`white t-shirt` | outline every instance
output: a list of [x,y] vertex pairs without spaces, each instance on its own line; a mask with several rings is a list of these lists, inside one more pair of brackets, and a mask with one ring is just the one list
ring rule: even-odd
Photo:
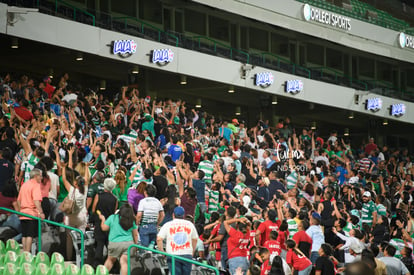
[[192,240],[198,239],[198,235],[194,224],[189,221],[181,219],[175,219],[163,225],[158,234],[158,236],[166,240],[166,252],[171,254],[178,255],[193,255],[193,251]]
[[58,193],[57,191],[59,184],[59,178],[55,173],[48,171],[47,173],[51,181],[51,188],[49,192],[49,198],[56,200],[57,200]]
[[147,197],[143,199],[139,202],[138,208],[138,212],[143,212],[142,217],[141,224],[143,225],[148,224],[152,224],[157,223],[158,219],[159,213],[164,210],[162,205],[159,200],[153,197]]

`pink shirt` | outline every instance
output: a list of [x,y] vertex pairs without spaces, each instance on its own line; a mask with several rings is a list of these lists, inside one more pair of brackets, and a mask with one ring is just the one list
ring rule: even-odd
[[[34,216],[38,217],[39,215],[38,211],[34,202],[35,200],[41,202],[42,200],[42,196],[40,186],[41,184],[36,181],[35,179],[31,179],[31,180],[26,181],[21,187],[17,201],[18,200],[20,203],[20,212]],[[23,216],[19,218],[22,219],[31,219]]]

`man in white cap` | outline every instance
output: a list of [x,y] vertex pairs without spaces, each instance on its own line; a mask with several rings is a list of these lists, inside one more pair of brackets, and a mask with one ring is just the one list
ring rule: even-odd
[[371,194],[369,191],[365,191],[362,198],[363,204],[361,214],[361,221],[362,223],[366,223],[369,227],[373,228],[376,224],[377,220],[377,209],[375,204],[372,200],[371,198]]

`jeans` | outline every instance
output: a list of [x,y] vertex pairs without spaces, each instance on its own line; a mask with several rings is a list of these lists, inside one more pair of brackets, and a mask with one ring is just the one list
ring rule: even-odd
[[242,274],[246,274],[247,271],[249,267],[249,263],[246,257],[235,257],[228,260],[230,274],[232,275],[236,274],[236,270],[240,267],[242,270]]
[[313,265],[317,264],[316,263],[316,261],[319,257],[319,255],[318,251],[312,251],[311,254],[310,259]]
[[[178,260],[175,260],[175,275],[190,275],[191,273],[192,267],[192,263],[190,263]],[[170,272],[168,273],[171,274],[172,274],[172,261],[170,257],[168,257],[167,260],[168,267]],[[178,255],[184,258],[191,259],[192,259],[192,255]]]
[[308,267],[301,271],[298,271],[298,275],[309,275],[311,273],[313,266],[312,264],[308,266]]
[[207,207],[206,208],[206,203],[204,202],[199,202],[199,204],[200,212],[205,213],[206,213]]
[[1,227],[10,227],[14,229],[17,233],[22,233],[21,222],[19,218],[16,214],[11,214],[1,225]]
[[151,242],[156,242],[157,230],[157,225],[155,224],[144,224],[146,225],[141,225],[139,228],[140,244],[143,246],[148,247]]
[[227,252],[228,254],[228,249],[226,245],[225,247],[221,247],[221,261],[222,269],[225,270],[227,269],[227,261],[228,257]]

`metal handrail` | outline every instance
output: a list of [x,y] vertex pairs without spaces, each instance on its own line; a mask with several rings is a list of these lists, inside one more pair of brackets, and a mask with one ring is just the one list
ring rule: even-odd
[[41,237],[42,230],[41,226],[41,222],[43,222],[54,225],[60,227],[75,231],[79,233],[80,233],[81,239],[81,258],[80,267],[82,267],[84,263],[84,234],[82,230],[59,223],[45,219],[43,221],[41,218],[37,217],[17,211],[8,208],[2,207],[0,207],[0,210],[9,212],[15,214],[33,219],[38,221],[38,250],[41,251],[41,246],[42,244]]
[[161,40],[161,33],[163,33],[168,36],[176,40],[175,46],[178,47],[179,43],[179,41],[178,37],[174,35],[164,31],[161,29],[153,25],[134,17],[126,16],[122,16],[120,17],[112,17],[112,20],[120,20],[124,21],[125,27],[127,24],[127,20],[131,20],[137,22],[141,24],[141,29],[140,31],[143,35],[144,33],[144,26],[150,27],[158,32],[158,42],[162,41]]
[[210,42],[214,45],[214,52],[217,52],[217,46],[222,46],[222,47],[227,49],[230,50],[230,59],[233,59],[233,53],[234,51],[244,55],[246,56],[246,63],[249,64],[250,58],[250,57],[249,53],[246,52],[232,47],[221,42],[215,40],[209,37],[198,35],[191,38],[198,41],[198,45],[200,48],[201,39],[206,40]]
[[170,274],[175,275],[175,260],[185,261],[186,262],[210,269],[214,271],[216,275],[219,275],[219,271],[218,268],[196,261],[179,256],[175,255],[169,254],[165,252],[150,248],[134,244],[133,244],[128,247],[127,255],[128,259],[128,273],[126,274],[130,275],[131,273],[131,249],[135,247],[136,248],[152,252],[153,253],[157,253],[166,256],[171,257],[171,267]]
[[64,6],[66,6],[73,9],[74,11],[74,19],[76,22],[76,10],[78,10],[83,13],[91,17],[93,21],[93,26],[95,26],[95,16],[92,14],[79,8],[72,5],[61,0],[55,0],[55,12],[57,13],[58,8],[58,4],[60,4]]

